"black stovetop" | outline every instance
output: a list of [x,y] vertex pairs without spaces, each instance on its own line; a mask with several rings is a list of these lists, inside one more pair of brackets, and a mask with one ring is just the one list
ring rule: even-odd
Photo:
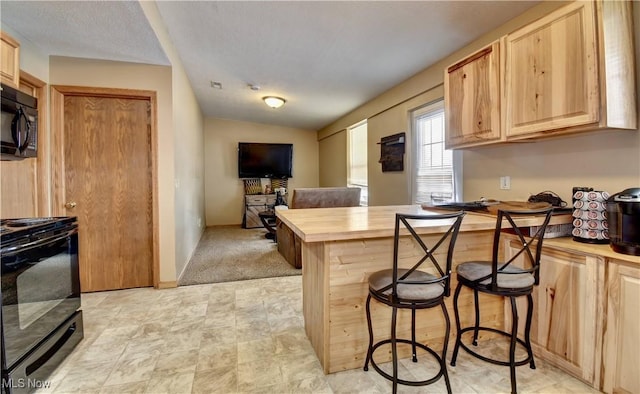
[[22,218],[0,219],[0,240],[3,247],[21,240],[20,243],[40,238],[57,232],[75,223],[77,219],[76,217],[42,217],[38,218]]

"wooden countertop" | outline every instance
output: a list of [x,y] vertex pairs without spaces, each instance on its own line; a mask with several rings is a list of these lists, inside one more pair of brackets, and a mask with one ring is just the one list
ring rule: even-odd
[[607,258],[632,263],[640,266],[640,256],[635,256],[616,252],[612,250],[609,244],[591,244],[574,241],[572,237],[561,237],[557,238],[545,239],[543,243],[543,249],[546,247],[550,247],[562,250],[565,250],[580,254],[601,256]]
[[[290,228],[305,242],[317,242],[367,238],[388,237],[393,236],[394,228],[395,213],[407,213],[414,214],[437,213],[442,211],[424,209],[419,205],[399,205],[397,206],[386,206],[298,209],[276,210],[276,216]],[[588,244],[574,241],[571,237],[545,239],[545,246],[584,254],[595,255],[640,265],[640,257],[614,252],[609,245]],[[460,230],[464,232],[491,230],[495,229],[495,216],[490,214],[467,212]],[[424,234],[441,232],[447,230],[450,220],[432,222],[427,226],[417,229],[418,233]],[[563,224],[572,222],[572,215],[553,215],[550,224]],[[516,223],[522,227],[539,225],[539,218],[517,218]]]
[[[416,214],[439,213],[443,211],[425,210],[419,205],[399,205],[392,206],[349,207],[343,208],[321,208],[276,210],[276,216],[290,228],[305,242],[316,242],[366,238],[388,237],[394,234],[395,213],[401,213]],[[462,223],[461,231],[473,231],[494,230],[496,220],[494,215],[468,212]],[[451,220],[434,221],[434,222],[416,229],[418,233],[425,234],[442,232],[448,229]],[[516,218],[516,223],[522,227],[539,225],[540,218]],[[558,224],[571,223],[571,215],[557,215],[552,218],[551,224]]]

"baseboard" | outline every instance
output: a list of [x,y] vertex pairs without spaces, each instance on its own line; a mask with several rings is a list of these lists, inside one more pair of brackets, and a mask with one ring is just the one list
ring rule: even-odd
[[166,281],[164,282],[159,282],[157,288],[159,289],[176,288],[177,286],[177,281]]

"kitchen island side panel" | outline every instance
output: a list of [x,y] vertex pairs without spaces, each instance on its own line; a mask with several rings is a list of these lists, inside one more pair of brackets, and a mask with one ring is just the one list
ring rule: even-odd
[[329,306],[328,265],[325,261],[325,242],[317,242],[315,243],[304,243],[301,250],[302,254],[303,310],[304,321],[306,334],[310,341],[320,362],[323,366],[325,374],[328,373],[328,342]]

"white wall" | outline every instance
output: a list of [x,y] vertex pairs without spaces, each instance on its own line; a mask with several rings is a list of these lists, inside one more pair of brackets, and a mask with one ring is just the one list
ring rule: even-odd
[[319,162],[323,164],[320,166],[319,179],[321,187],[343,187],[347,186],[347,179],[348,155],[347,133],[346,129],[336,133],[332,134],[324,138],[319,141]]
[[173,165],[174,211],[175,265],[176,275],[180,277],[197,246],[203,231],[205,211],[204,204],[204,119],[200,108],[179,56],[170,38],[158,11],[155,2],[141,1],[140,4],[155,33],[172,65],[172,82],[173,146]]
[[244,189],[242,180],[238,178],[237,159],[237,152],[238,142],[293,143],[293,176],[289,181],[288,187],[290,191],[297,187],[318,187],[318,145],[315,132],[308,130],[298,129],[216,118],[207,118],[205,122],[205,157],[204,162],[205,170],[205,190],[206,222],[207,226],[224,225],[239,225],[242,221],[244,198]]

